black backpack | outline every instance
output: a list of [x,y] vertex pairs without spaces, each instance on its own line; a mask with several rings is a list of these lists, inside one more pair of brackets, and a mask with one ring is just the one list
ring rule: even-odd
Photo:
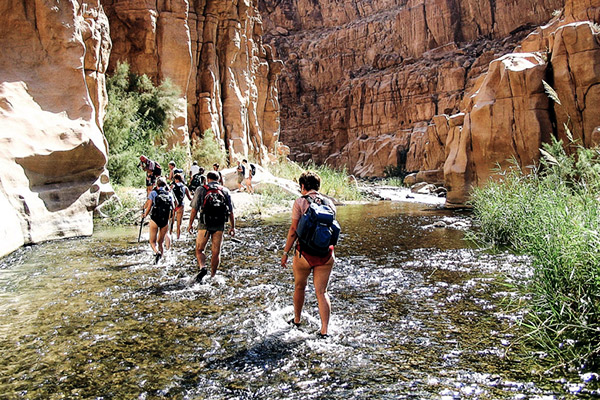
[[172,208],[172,198],[170,193],[160,188],[157,192],[157,196],[155,197],[151,213],[151,218],[156,221],[161,220],[169,219]]
[[256,167],[255,165],[251,163],[250,165],[251,171],[252,176],[255,176],[256,174]]
[[304,197],[309,202],[310,206],[300,219],[296,231],[300,246],[300,251],[315,256],[323,257],[329,254],[329,245],[336,245],[338,240],[341,229],[339,224],[335,218],[335,213],[327,200],[318,195],[315,199],[306,194]]
[[205,178],[202,174],[198,173],[193,176],[193,177],[190,182],[188,187],[191,193],[195,193],[195,190],[199,187],[204,183]]
[[173,186],[172,190],[178,205],[182,205],[184,200],[185,192],[184,186],[182,182],[178,182],[173,185]]
[[201,220],[208,229],[219,228],[224,225],[227,220],[230,211],[227,204],[225,196],[220,186],[215,185],[215,186],[204,185],[205,193],[202,207]]
[[155,162],[155,166],[153,171],[153,175],[157,177],[162,175],[162,169],[159,163],[157,162]]

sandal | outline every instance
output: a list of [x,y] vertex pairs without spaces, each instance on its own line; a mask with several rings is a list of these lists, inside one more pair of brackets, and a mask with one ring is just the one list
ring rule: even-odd
[[319,331],[319,332],[316,333],[317,337],[317,338],[321,339],[325,339],[331,337],[327,334],[324,334]]
[[295,318],[294,316],[292,319],[288,321],[289,326],[290,325],[294,325],[297,328],[301,326],[301,322],[296,323],[294,320]]

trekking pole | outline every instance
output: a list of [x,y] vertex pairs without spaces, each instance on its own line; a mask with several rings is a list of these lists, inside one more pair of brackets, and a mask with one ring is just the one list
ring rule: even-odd
[[144,216],[144,212],[142,212],[142,217],[140,223],[140,228],[138,236],[138,243],[140,242],[142,230],[143,228]]

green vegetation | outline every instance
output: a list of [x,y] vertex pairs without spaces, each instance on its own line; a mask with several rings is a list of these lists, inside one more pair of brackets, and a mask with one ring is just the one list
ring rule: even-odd
[[193,160],[197,161],[200,166],[204,166],[204,168],[211,168],[214,163],[218,163],[221,167],[227,165],[228,156],[226,151],[220,144],[211,129],[204,131],[203,137],[198,140],[193,144],[191,152]]
[[561,140],[543,146],[540,167],[525,175],[516,165],[500,174],[500,178],[473,192],[472,202],[476,219],[480,222],[481,228],[477,235],[479,240],[497,247],[507,246],[519,252],[532,256],[534,272],[526,290],[533,293],[531,307],[523,322],[528,331],[528,343],[541,347],[555,366],[568,366],[593,370],[600,362],[600,150],[586,149],[574,143],[568,133],[571,142],[566,153]]
[[103,222],[109,225],[133,225],[137,223],[139,224],[141,213],[141,206],[140,201],[128,187],[116,186],[115,191],[116,196],[111,197],[101,208],[101,212],[107,217],[103,219]]
[[109,158],[107,167],[113,183],[123,185],[144,186],[144,172],[137,166],[139,162],[139,156],[143,154],[160,163],[165,170],[169,161],[174,160],[178,165],[182,165],[186,160],[187,154],[185,149],[177,146],[169,151],[166,150],[166,141],[169,133],[168,128],[178,107],[178,90],[168,79],[156,87],[146,75],[139,76],[131,72],[127,63],[118,64],[114,75],[107,78],[107,88],[109,100],[104,121],[104,132],[109,145]]
[[321,178],[321,187],[320,192],[337,199],[343,201],[361,200],[363,197],[356,184],[350,182],[348,173],[346,169],[337,170],[325,165],[318,166],[312,163],[304,164],[299,164],[283,159],[276,164],[268,168],[273,175],[290,180],[297,181],[301,173],[307,170],[312,170],[318,173]]

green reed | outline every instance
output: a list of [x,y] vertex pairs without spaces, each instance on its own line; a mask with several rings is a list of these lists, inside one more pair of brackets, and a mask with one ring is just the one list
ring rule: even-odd
[[357,184],[352,182],[346,169],[335,169],[326,165],[315,165],[314,163],[300,164],[292,162],[288,160],[280,160],[282,161],[268,167],[271,173],[279,177],[297,181],[301,173],[307,170],[311,170],[317,172],[321,178],[321,185],[320,192],[341,201],[362,200],[363,196],[359,190]]
[[578,146],[569,156],[559,140],[544,146],[540,168],[525,174],[517,166],[498,173],[497,178],[481,188],[474,189],[472,196],[474,215],[481,227],[476,236],[479,241],[497,247],[508,247],[520,253],[531,255],[534,271],[532,279],[522,289],[532,293],[532,303],[523,323],[527,330],[526,339],[546,352],[554,366],[568,366],[583,369],[597,368],[600,363],[600,213],[598,168],[600,164],[599,151]]

